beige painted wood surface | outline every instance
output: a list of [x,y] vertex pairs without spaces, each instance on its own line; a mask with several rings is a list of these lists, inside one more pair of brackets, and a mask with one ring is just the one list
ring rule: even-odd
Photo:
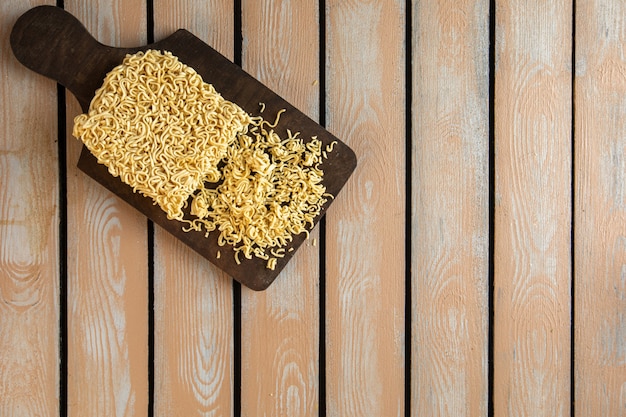
[[[67,234],[67,355],[67,411],[70,416],[105,415],[129,416],[146,414],[148,407],[148,381],[146,377],[148,368],[148,275],[146,219],[135,210],[79,171],[76,166],[81,147],[80,142],[71,136],[73,117],[82,111],[71,93],[67,93]],[[100,42],[115,46],[134,46],[146,42],[146,3],[140,2],[113,4],[105,0],[94,2],[67,0],[64,7],[77,17]]]
[[[218,269],[157,226],[155,230],[154,267],[154,323],[155,339],[154,414],[164,416],[233,415],[233,297],[232,280]],[[233,6],[231,2],[210,2],[190,0],[170,1],[154,1],[154,35],[157,42],[180,28],[187,29],[229,58],[233,58]]]
[[395,416],[403,414],[405,398],[404,386],[405,266],[404,240],[405,226],[405,137],[404,2],[398,1],[343,1],[327,0],[326,5],[326,115],[328,129],[351,146],[357,154],[358,165],[351,179],[327,213],[326,268],[326,403],[328,416]]
[[22,13],[41,2],[5,1],[0,6],[0,84],[1,88],[0,139],[0,415],[33,415],[52,416],[58,413],[59,350],[58,345],[59,323],[59,305],[58,301],[59,273],[58,222],[59,218],[58,195],[57,110],[57,93],[55,83],[31,72],[26,72],[12,54],[9,45],[9,34],[14,20]]
[[[369,1],[221,0],[64,0],[64,7],[78,17],[99,41],[119,47],[146,43],[152,27],[156,41],[183,27],[218,49],[354,148],[359,167],[327,213],[324,228],[318,228],[267,292],[248,291],[156,226],[151,237],[147,220],[75,168],[80,146],[70,135],[73,117],[81,110],[70,93],[60,108],[55,84],[21,66],[10,52],[8,36],[16,17],[39,2],[8,1],[0,4],[0,334],[0,416],[69,415],[110,416],[462,416],[626,416],[626,287],[623,279],[626,228],[625,193],[626,60],[624,56],[626,12],[621,0],[573,2],[486,0]],[[66,170],[59,170],[58,141],[66,141]],[[68,126],[59,137],[58,118]]]
[[626,416],[626,191],[626,131],[624,121],[626,113],[626,59],[623,52],[626,41],[625,25],[626,5],[622,2],[587,1],[580,4],[576,11],[576,67],[575,98],[576,102],[575,165],[575,249],[575,409],[578,416],[602,415],[611,416]]
[[[318,354],[319,336],[319,246],[311,244],[320,238],[316,228],[275,283],[261,294],[243,287],[241,294],[241,416],[309,416],[318,414],[319,404],[318,392],[319,372]],[[319,49],[318,6],[316,1],[303,2],[291,0],[243,0],[242,5],[242,67],[285,99],[313,119],[317,119],[319,114]],[[265,119],[274,120],[275,114],[264,114]]]
[[489,5],[487,1],[479,0],[460,3],[452,1],[417,2],[413,10],[413,119],[411,240],[412,244],[412,336],[411,351],[412,379],[411,392],[412,416],[458,415],[484,416],[488,409],[488,342],[489,308],[488,294],[489,234]]
[[495,73],[495,226],[494,259],[494,410],[496,415],[563,416],[570,413],[570,373],[571,211],[571,56],[572,34],[572,4],[567,1],[510,2],[497,0],[496,17]]

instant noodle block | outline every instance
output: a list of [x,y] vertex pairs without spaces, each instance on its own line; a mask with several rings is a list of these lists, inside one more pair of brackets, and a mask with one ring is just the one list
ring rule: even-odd
[[[264,290],[274,281],[337,196],[356,166],[356,156],[348,146],[237,66],[189,32],[181,29],[162,41],[136,48],[115,48],[98,43],[77,19],[59,7],[39,6],[28,11],[17,20],[11,34],[11,46],[17,59],[27,67],[62,84],[76,96],[84,113],[76,118],[73,134],[85,144],[78,163],[80,169],[241,283],[254,290]],[[122,73],[135,65],[134,71],[148,71],[151,80],[135,98],[128,98],[129,81],[135,75]],[[156,60],[162,64],[144,63],[145,59]],[[181,101],[177,94],[192,94]],[[188,101],[188,107],[172,105]]]

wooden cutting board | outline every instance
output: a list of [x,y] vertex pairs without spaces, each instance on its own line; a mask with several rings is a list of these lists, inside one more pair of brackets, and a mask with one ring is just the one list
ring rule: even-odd
[[[121,63],[127,54],[150,49],[171,51],[182,62],[192,67],[226,99],[237,104],[252,115],[259,115],[260,103],[265,103],[264,117],[272,120],[279,110],[284,109],[277,131],[282,137],[287,129],[300,132],[302,138],[319,137],[324,147],[334,141],[338,142],[322,165],[327,192],[336,196],[356,167],[356,156],[350,148],[296,108],[188,31],[181,29],[159,42],[136,48],[116,48],[100,44],[75,17],[60,8],[52,6],[39,6],[28,11],[15,22],[10,38],[13,53],[23,65],[60,83],[76,96],[84,112],[88,111],[90,102],[108,72]],[[167,219],[166,214],[148,198],[133,192],[130,187],[108,173],[107,167],[99,164],[84,146],[78,164],[80,169],[238,281],[254,290],[265,290],[276,278],[306,238],[305,234],[297,235],[288,247],[284,258],[278,258],[276,267],[273,271],[266,267],[266,261],[255,257],[241,260],[241,264],[235,263],[234,252],[230,246],[219,247],[217,243],[218,233],[214,232],[205,237],[204,232],[183,232],[181,222]],[[316,225],[333,200],[329,199],[315,220]],[[37,117],[35,109],[31,117]],[[217,258],[218,250],[222,255]]]

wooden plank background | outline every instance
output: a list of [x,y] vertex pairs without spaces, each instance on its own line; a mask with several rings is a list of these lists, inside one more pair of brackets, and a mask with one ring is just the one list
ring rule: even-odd
[[572,41],[572,3],[565,1],[540,2],[533,4],[500,1],[496,6],[495,85],[494,104],[495,168],[494,307],[494,385],[493,400],[496,415],[505,415],[514,410],[520,415],[539,416],[562,416],[570,411],[571,345],[571,231],[572,217],[571,198],[572,130],[571,77]]
[[411,192],[411,307],[411,415],[465,415],[484,416],[488,413],[489,248],[489,2],[481,0],[464,2],[461,8],[452,3],[422,2],[413,8],[413,56],[412,135],[413,139]]
[[[0,141],[0,416],[463,416],[626,416],[626,28],[626,8],[621,0],[556,1],[468,0],[299,1],[293,0],[97,0],[27,1],[7,0],[0,5],[0,79],[2,103]],[[278,93],[355,149],[359,166],[320,224],[274,284],[261,293],[242,287],[76,169],[80,146],[71,136],[73,117],[81,111],[73,96],[17,62],[9,47],[9,32],[18,15],[39,4],[55,4],[74,14],[100,42],[115,46],[135,46],[164,38],[179,28],[186,28]]]

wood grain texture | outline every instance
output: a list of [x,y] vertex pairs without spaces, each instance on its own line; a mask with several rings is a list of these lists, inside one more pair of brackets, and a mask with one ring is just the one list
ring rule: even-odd
[[348,1],[326,0],[326,112],[328,129],[354,149],[359,162],[354,174],[327,214],[326,257],[326,400],[327,416],[396,416],[404,413],[404,395],[405,199],[405,142],[404,1]]
[[[233,319],[232,279],[161,228],[155,227],[154,301],[155,319],[155,396],[154,409],[155,415],[172,416],[222,416],[233,415]],[[186,29],[232,60],[233,48],[233,7],[231,2],[186,0],[172,1],[157,0],[153,3],[155,40],[168,36],[180,27]]]
[[[316,227],[310,237],[272,285],[261,294],[242,288],[242,359],[241,416],[311,416],[318,414],[319,374],[318,349],[319,335],[319,246],[312,246],[320,237]],[[289,0],[243,0],[242,30],[243,34],[242,67],[247,71],[313,119],[317,119],[319,114],[319,51],[318,6],[316,1],[304,2]],[[266,118],[273,119],[275,115],[267,113]],[[293,125],[292,130],[297,131],[298,127]]]
[[626,127],[624,123],[626,112],[626,59],[623,53],[626,42],[626,5],[621,1],[589,1],[580,3],[576,10],[576,65],[575,96],[576,104],[575,157],[576,174],[575,181],[575,350],[575,410],[577,416],[626,416],[626,164]]
[[543,1],[521,2],[497,1],[496,6],[495,133],[495,172],[494,323],[494,415],[553,416],[569,415],[570,383],[571,202],[571,85],[572,3],[567,1]]
[[218,272],[214,266],[165,232],[161,230],[155,236],[155,295],[155,400],[154,405],[155,415],[174,416],[212,416],[233,415],[233,346],[232,281]]
[[483,416],[487,414],[488,394],[488,313],[489,211],[488,206],[489,162],[489,82],[488,75],[489,1],[479,0],[460,3],[454,1],[415,2],[413,6],[413,108],[412,187],[412,289],[411,416]]
[[[320,294],[318,246],[304,245],[269,290],[258,293],[242,289],[240,330],[233,318],[233,281],[157,226],[154,241],[154,400],[149,409],[146,219],[75,168],[81,145],[67,133],[68,260],[68,334],[59,325],[60,267],[59,224],[64,208],[60,207],[57,142],[57,91],[55,83],[21,66],[10,51],[8,36],[15,18],[41,1],[0,1],[0,351],[0,416],[57,416],[65,407],[70,415],[228,415],[419,416],[423,415],[566,416],[626,416],[626,70],[626,8],[621,0],[570,1],[495,1],[494,131],[488,132],[486,77],[488,0],[412,2],[408,17],[402,0],[325,0],[326,7],[293,0],[242,1],[244,66],[316,120],[323,111],[328,129],[355,149],[360,164],[326,215],[325,294]],[[235,41],[233,0],[153,0],[156,40],[183,26],[232,59]],[[146,0],[64,0],[66,8],[78,16],[101,41],[118,47],[146,44]],[[493,381],[486,360],[486,223],[493,220]],[[494,218],[490,219],[484,190],[490,162],[485,156],[487,133],[494,135]],[[405,132],[405,51],[412,45],[411,132]],[[405,273],[411,277],[411,351],[405,352]],[[325,108],[318,108],[318,47],[325,47]],[[411,252],[405,255],[406,197],[411,201]],[[68,93],[67,128],[81,109]],[[326,39],[317,39],[319,12],[325,13]],[[574,12],[576,20],[575,80],[571,76]],[[325,363],[319,363],[320,325],[323,333]],[[319,323],[319,299],[325,300],[325,323]],[[67,375],[59,375],[60,359],[67,359]],[[410,18],[413,32],[407,43],[403,37]],[[66,377],[68,402],[59,397]],[[241,331],[241,346],[234,345],[233,332]],[[70,352],[65,358],[59,348],[65,339]],[[405,195],[406,179],[411,181],[412,196]],[[405,385],[405,372],[411,372],[410,390]],[[413,152],[405,155],[409,133]],[[486,383],[492,387],[492,398],[486,398]],[[242,363],[233,362],[240,347]],[[402,367],[410,354],[411,370]],[[403,410],[407,394],[412,409]]]
[[58,347],[59,321],[58,306],[59,284],[58,177],[56,84],[22,67],[13,55],[9,43],[9,33],[19,15],[42,2],[4,1],[0,6],[0,83],[2,106],[0,114],[0,345],[0,415],[23,416],[30,415],[53,416],[58,414],[59,351]]
[[[68,264],[68,414],[74,416],[121,416],[146,415],[148,404],[148,310],[147,306],[148,278],[146,218],[78,170],[76,166],[82,143],[72,137],[73,117],[81,112],[76,100],[68,94],[67,116]],[[146,42],[145,2],[90,2],[67,0],[64,7],[86,25],[90,33],[102,43],[118,46],[133,46]]]

